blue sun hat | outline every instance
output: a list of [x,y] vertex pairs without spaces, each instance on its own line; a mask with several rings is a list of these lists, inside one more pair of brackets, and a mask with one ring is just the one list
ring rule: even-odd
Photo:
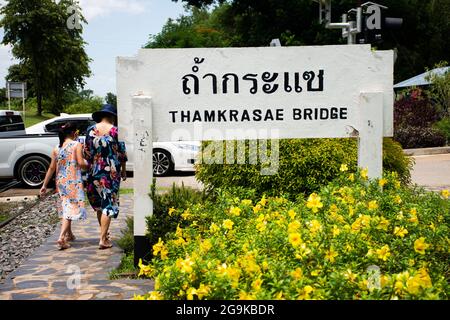
[[117,111],[116,107],[110,104],[107,104],[103,105],[101,110],[99,111],[97,111],[92,114],[92,118],[96,123],[100,122],[105,115],[112,115],[116,117],[117,117]]

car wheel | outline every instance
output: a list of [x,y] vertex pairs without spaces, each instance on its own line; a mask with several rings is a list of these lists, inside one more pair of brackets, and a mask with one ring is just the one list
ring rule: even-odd
[[49,162],[46,158],[39,156],[32,156],[23,160],[20,165],[18,171],[18,177],[26,187],[37,188],[41,187],[44,181],[46,173],[49,167]]
[[174,165],[171,159],[171,155],[167,151],[161,150],[154,150],[153,153],[153,175],[157,177],[165,176],[169,174],[173,171]]

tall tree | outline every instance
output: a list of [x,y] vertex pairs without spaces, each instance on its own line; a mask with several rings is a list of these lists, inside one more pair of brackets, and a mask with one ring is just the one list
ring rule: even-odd
[[106,95],[105,100],[107,104],[110,104],[116,107],[117,107],[117,96],[114,94],[110,92],[109,91]]
[[[179,1],[201,8],[205,8],[212,4],[226,6],[226,10],[222,11],[220,18],[221,26],[218,30],[230,36],[230,46],[267,46],[271,39],[280,38],[283,45],[319,45],[344,43],[340,30],[329,30],[318,23],[318,4],[311,0],[228,0],[171,0]],[[395,70],[395,80],[400,81],[422,72],[442,60],[450,61],[450,42],[448,38],[450,31],[450,0],[376,0],[375,2],[389,7],[385,14],[389,16],[403,18],[404,24],[400,30],[385,30],[383,36],[383,42],[375,45],[379,50],[398,48],[398,57]],[[340,0],[333,2],[333,21],[339,21],[340,15],[366,1],[358,0]]]
[[[3,17],[0,21],[0,27],[4,28],[3,44],[9,44],[13,46],[12,54],[21,62],[17,65],[24,70],[18,74],[29,74],[31,79],[27,79],[31,84],[37,99],[38,114],[42,114],[42,101],[44,97],[52,101],[52,113],[59,113],[62,109],[64,90],[73,89],[84,85],[84,78],[90,75],[89,64],[90,60],[84,49],[85,43],[82,37],[82,26],[78,24],[72,27],[68,22],[75,9],[80,12],[78,5],[73,0],[61,0],[57,3],[52,0],[7,0],[6,4],[0,9],[0,13]],[[81,14],[79,14],[80,21],[85,21]]]

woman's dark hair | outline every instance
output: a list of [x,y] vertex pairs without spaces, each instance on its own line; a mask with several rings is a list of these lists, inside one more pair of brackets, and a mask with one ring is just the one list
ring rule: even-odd
[[75,124],[70,122],[68,122],[62,126],[59,130],[58,132],[59,140],[59,147],[63,147],[62,146],[67,137],[73,135],[77,130],[77,128]]

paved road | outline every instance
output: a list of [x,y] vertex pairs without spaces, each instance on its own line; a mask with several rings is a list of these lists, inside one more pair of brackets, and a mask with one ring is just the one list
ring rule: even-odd
[[414,168],[412,172],[412,181],[417,184],[426,187],[433,189],[441,189],[450,187],[450,154],[442,154],[438,155],[431,155],[417,156],[413,157],[415,161]]

